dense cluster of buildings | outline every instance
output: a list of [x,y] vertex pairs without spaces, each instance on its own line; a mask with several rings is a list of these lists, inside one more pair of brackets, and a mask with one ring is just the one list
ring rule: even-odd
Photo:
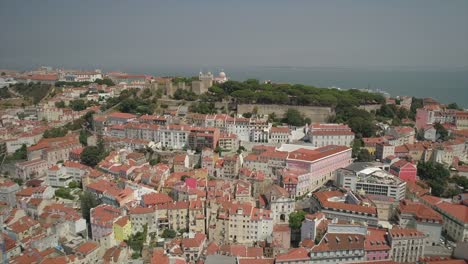
[[[272,124],[267,116],[254,114],[249,117],[234,114],[193,114],[183,104],[174,104],[153,115],[140,115],[109,110],[101,111],[100,104],[128,89],[160,90],[166,102],[176,101],[172,97],[178,88],[202,95],[215,83],[228,81],[226,74],[200,73],[198,77],[175,82],[176,78],[136,75],[119,72],[60,70],[43,67],[27,73],[12,73],[5,77],[18,82],[86,84],[80,87],[65,87],[36,106],[6,110],[0,114],[0,150],[9,157],[2,160],[0,186],[1,260],[6,263],[138,263],[236,263],[243,264],[304,263],[445,263],[462,264],[467,257],[461,248],[468,246],[468,196],[463,192],[451,198],[436,198],[418,173],[417,163],[429,161],[451,166],[452,175],[468,178],[467,157],[468,134],[464,110],[452,110],[432,102],[417,110],[415,123],[402,126],[382,126],[378,137],[358,138],[347,124],[314,123],[301,127]],[[91,123],[62,135],[50,135],[50,131],[82,118],[90,111],[94,112]],[[362,140],[362,148],[368,151],[372,161],[356,161],[353,152],[357,140]],[[93,103],[76,112],[69,105],[77,99]],[[441,123],[451,136],[443,141],[434,125]],[[399,107],[410,109],[412,97],[401,97]],[[97,79],[111,79],[114,85],[96,84]],[[88,155],[95,155],[95,163],[90,162]],[[11,157],[19,157],[18,161],[10,162]]]

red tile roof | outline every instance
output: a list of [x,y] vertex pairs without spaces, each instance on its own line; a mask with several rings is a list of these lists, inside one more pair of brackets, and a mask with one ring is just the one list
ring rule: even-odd
[[75,251],[84,255],[87,255],[93,251],[98,248],[99,245],[95,242],[91,241],[86,241],[88,242],[85,242],[79,246],[77,247]]
[[330,198],[335,197],[341,197],[345,195],[345,194],[340,191],[320,191],[315,193],[314,194],[314,195],[321,204],[323,207],[336,209],[347,210],[354,212],[360,212],[375,215],[377,214],[377,210],[375,207],[358,205],[359,204],[352,204],[341,202],[335,202],[329,201]]
[[275,226],[274,224],[273,231],[276,232],[290,232],[290,228],[288,224],[276,224]]
[[124,216],[122,217],[121,217],[116,221],[115,222],[116,225],[123,227],[129,222],[129,218],[128,216]]
[[288,159],[300,160],[307,161],[311,161],[311,162],[345,151],[350,150],[350,148],[345,146],[341,146],[329,145],[330,146],[326,146],[319,148],[313,150],[303,149],[302,148],[289,153]]
[[426,235],[416,229],[408,228],[394,228],[389,230],[389,235],[393,238],[404,238],[419,237],[423,237]]
[[291,130],[287,127],[272,127],[271,129],[271,133],[289,133],[290,131]]
[[135,118],[138,116],[128,113],[114,112],[109,114],[108,113],[108,117],[117,118],[126,119],[130,119]]
[[458,220],[463,223],[468,223],[468,208],[466,205],[456,204],[449,203],[444,201],[435,205],[438,209],[452,216]]
[[199,248],[203,246],[204,241],[206,241],[206,235],[201,233],[196,233],[194,237],[192,238],[183,238],[181,241],[181,245],[185,248]]
[[309,253],[306,249],[302,248],[295,248],[290,250],[289,251],[289,252],[282,254],[277,255],[276,260],[278,262],[286,262],[293,261],[310,260]]
[[366,237],[366,239],[364,243],[364,247],[366,251],[373,251],[390,250],[391,248],[388,243],[387,240],[386,236],[387,230],[385,229],[374,228],[368,227],[368,231]]
[[258,259],[260,258],[239,258],[238,260],[238,264],[272,264],[274,263],[274,259],[272,258]]
[[349,250],[357,250],[361,249],[364,250],[364,246],[365,236],[357,234],[343,234],[327,233],[323,238],[318,245],[312,248],[312,252],[336,251]]
[[168,203],[172,203],[173,201],[173,199],[169,196],[167,194],[161,193],[151,193],[142,196],[143,202],[145,206],[163,204]]
[[409,200],[401,200],[398,209],[401,213],[414,215],[414,216],[418,221],[422,221],[429,220],[438,222],[442,223],[442,216],[438,213],[429,207],[421,203],[413,202]]

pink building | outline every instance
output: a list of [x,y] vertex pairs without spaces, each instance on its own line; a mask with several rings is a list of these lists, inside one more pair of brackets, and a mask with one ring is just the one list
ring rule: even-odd
[[417,169],[415,165],[403,159],[402,159],[390,165],[390,169],[389,172],[405,181],[412,181],[412,182],[416,181],[417,175]]
[[280,249],[287,250],[291,248],[290,242],[291,240],[291,231],[290,227],[286,224],[278,224],[273,227],[273,247],[277,249]]
[[298,182],[296,191],[296,195],[302,195],[307,192],[315,190],[330,180],[334,178],[336,170],[347,166],[352,163],[351,152],[351,148],[343,146],[330,145],[312,150],[302,148],[291,152],[289,154],[286,161],[288,169],[297,170],[303,170],[307,172],[298,176]]
[[366,238],[364,243],[364,247],[366,254],[366,261],[377,260],[389,260],[390,256],[390,247],[386,238],[386,234],[387,230],[385,229],[381,229],[368,227]]
[[91,227],[92,233],[92,238],[96,240],[106,236],[113,232],[113,224],[116,219],[122,215],[119,209],[109,205],[103,204],[91,209],[90,216]]

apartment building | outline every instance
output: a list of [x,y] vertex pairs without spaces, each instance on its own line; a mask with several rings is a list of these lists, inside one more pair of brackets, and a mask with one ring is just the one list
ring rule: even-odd
[[376,207],[369,202],[351,192],[344,192],[336,190],[337,191],[320,191],[313,194],[311,201],[311,212],[322,212],[328,219],[337,219],[349,222],[353,221],[358,222],[365,222],[372,226],[377,226],[378,222]]
[[428,206],[418,202],[414,202],[409,200],[401,200],[396,210],[397,214],[396,216],[398,220],[399,225],[405,228],[414,228],[419,231],[427,235],[426,243],[429,245],[434,245],[438,244],[441,237],[442,230],[443,224],[443,220],[441,215]]
[[319,148],[312,150],[302,148],[294,151],[290,152],[286,160],[287,168],[306,171],[303,175],[298,176],[297,195],[302,195],[306,193],[317,189],[328,181],[334,179],[336,170],[347,166],[352,163],[351,154],[351,149],[344,146],[337,146],[333,145]]
[[388,231],[389,233],[388,239],[391,246],[391,256],[392,260],[402,263],[414,263],[418,261],[420,257],[424,256],[426,240],[426,235],[423,233],[415,229],[393,228]]
[[354,163],[346,167],[337,171],[337,184],[342,187],[353,191],[354,192],[364,192],[365,194],[380,195],[391,197],[398,201],[405,197],[406,187],[406,182],[386,171],[378,167],[372,167],[372,163]]
[[354,134],[347,124],[312,124],[308,129],[307,133],[307,137],[314,147],[323,147],[328,145],[351,146],[354,139]]

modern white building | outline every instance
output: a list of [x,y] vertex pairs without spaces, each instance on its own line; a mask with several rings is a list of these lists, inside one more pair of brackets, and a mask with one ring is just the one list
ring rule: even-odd
[[379,167],[366,167],[367,163],[354,163],[346,168],[340,169],[337,172],[337,184],[342,187],[351,190],[355,192],[364,194],[381,195],[391,197],[398,201],[405,197],[406,187],[406,182]]

